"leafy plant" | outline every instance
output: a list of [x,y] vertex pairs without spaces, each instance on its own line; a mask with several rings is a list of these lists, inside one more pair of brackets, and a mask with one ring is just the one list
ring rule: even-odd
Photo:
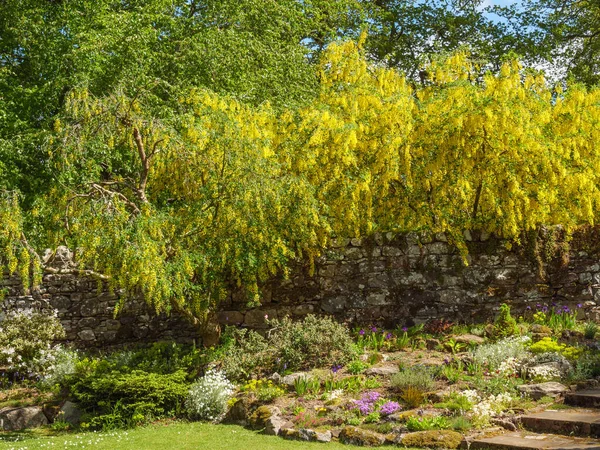
[[510,306],[505,303],[500,306],[499,312],[494,324],[494,332],[497,336],[504,337],[513,336],[519,334],[519,329],[516,320],[511,316]]
[[391,384],[393,388],[402,391],[410,387],[416,388],[423,392],[429,392],[434,388],[435,384],[434,378],[431,370],[423,366],[413,366],[395,374],[391,378]]
[[584,337],[587,339],[594,339],[596,335],[598,330],[598,326],[595,322],[591,321],[590,321],[585,324],[584,333]]
[[409,408],[415,408],[421,406],[425,401],[425,392],[418,387],[414,386],[408,386],[402,390],[400,397],[406,404]]
[[447,419],[442,416],[429,416],[431,417],[423,416],[425,417],[417,416],[412,416],[407,419],[406,424],[407,428],[411,431],[420,431],[440,429],[446,429],[450,428],[450,424]]
[[361,373],[365,371],[369,366],[368,364],[363,361],[358,359],[355,359],[346,365],[346,370],[351,374],[356,375]]
[[471,352],[472,357],[474,362],[482,366],[487,367],[492,370],[496,370],[503,361],[513,358],[518,361],[526,358],[529,354],[526,348],[526,344],[531,340],[525,336],[517,336],[505,338],[495,343],[485,344],[479,346]]

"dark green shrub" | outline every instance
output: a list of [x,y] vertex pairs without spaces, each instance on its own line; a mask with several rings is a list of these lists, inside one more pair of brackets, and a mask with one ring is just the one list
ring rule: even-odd
[[519,329],[516,320],[511,316],[510,306],[504,303],[500,306],[500,310],[494,324],[494,332],[496,336],[503,337],[511,336],[519,334]]
[[100,370],[73,383],[70,389],[73,399],[87,412],[96,416],[90,423],[92,427],[105,429],[110,428],[128,426],[157,418],[175,416],[180,415],[189,387],[186,380],[187,374],[181,370],[171,374],[158,374],[135,370],[129,373],[124,373],[116,371],[106,372]]

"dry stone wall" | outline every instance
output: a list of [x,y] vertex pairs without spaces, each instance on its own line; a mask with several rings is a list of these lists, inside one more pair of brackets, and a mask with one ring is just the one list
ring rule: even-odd
[[[409,325],[435,319],[474,322],[492,319],[503,302],[510,303],[515,311],[523,311],[538,304],[582,305],[582,311],[592,318],[600,318],[596,303],[600,301],[600,252],[589,242],[590,234],[575,236],[568,254],[557,255],[542,266],[545,272],[542,277],[537,254],[524,247],[508,249],[505,242],[486,235],[467,234],[469,253],[467,266],[456,248],[442,235],[427,238],[414,235],[377,234],[367,239],[338,240],[316,263],[314,275],[310,274],[307,267],[297,267],[289,279],[272,281],[264,287],[264,297],[261,307],[248,309],[244,298],[234,292],[221,306],[216,318],[222,324],[244,326],[257,329],[266,328],[265,318],[300,317],[310,313],[332,315],[342,321],[359,324],[376,324],[388,326]],[[29,308],[56,309],[67,332],[67,339],[80,345],[101,347],[169,339],[181,342],[191,342],[198,337],[196,331],[183,317],[158,315],[147,309],[143,302],[130,303],[117,318],[113,317],[114,307],[118,300],[102,283],[92,278],[56,273],[70,264],[68,255],[61,256],[59,251],[48,263],[49,270],[44,276],[40,289],[32,293],[24,293],[18,279],[6,278],[0,284],[7,292],[0,309]]]

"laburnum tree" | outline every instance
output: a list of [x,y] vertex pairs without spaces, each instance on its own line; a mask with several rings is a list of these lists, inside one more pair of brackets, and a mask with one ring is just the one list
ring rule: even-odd
[[160,102],[160,84],[149,84],[134,91],[119,89],[100,95],[83,86],[66,93],[65,107],[45,145],[56,180],[51,190],[22,211],[14,195],[3,195],[7,220],[0,221],[0,247],[8,249],[2,261],[10,270],[24,273],[39,259],[27,232],[38,233],[37,241],[51,245],[65,243],[74,250],[79,268],[107,280],[114,288],[122,289],[122,301],[141,296],[157,311],[179,310],[200,326],[223,297],[234,287],[244,287],[250,302],[260,302],[260,283],[277,273],[285,274],[292,260],[314,260],[334,236],[356,236],[378,231],[445,232],[464,254],[463,231],[477,228],[517,242],[522,233],[544,225],[561,224],[568,230],[595,221],[600,198],[598,190],[600,91],[575,84],[562,88],[549,86],[540,75],[527,73],[515,59],[504,64],[498,73],[480,76],[481,71],[464,52],[432,62],[420,83],[407,79],[394,69],[369,64],[361,49],[362,41],[330,45],[319,62],[319,94],[307,104],[286,109],[265,103],[254,106],[204,88],[181,88],[175,102]]

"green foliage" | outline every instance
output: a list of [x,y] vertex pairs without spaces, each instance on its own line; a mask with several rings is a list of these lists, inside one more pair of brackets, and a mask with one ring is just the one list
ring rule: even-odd
[[503,339],[495,343],[481,345],[472,351],[472,355],[474,362],[481,366],[487,367],[492,370],[496,370],[503,361],[513,358],[519,361],[527,357],[529,353],[526,348],[526,343],[530,341],[529,337],[517,336]]
[[532,343],[528,350],[535,354],[548,353],[557,353],[571,360],[576,360],[580,357],[583,352],[583,349],[558,343],[557,341],[549,337],[544,337],[539,341],[533,344]]
[[40,374],[46,367],[48,362],[45,357],[49,350],[54,340],[64,338],[65,330],[56,316],[41,312],[29,310],[27,311],[9,311],[5,313],[0,321],[0,364],[8,368],[12,372],[27,371]]
[[432,371],[423,366],[413,366],[393,375],[391,378],[391,384],[393,388],[398,390],[403,391],[410,387],[419,389],[423,392],[429,392],[434,389],[435,383]]
[[84,410],[95,415],[90,424],[92,428],[109,429],[113,427],[122,427],[140,423],[157,418],[175,416],[181,414],[184,402],[188,392],[187,376],[185,372],[180,370],[170,374],[163,374],[149,373],[137,370],[127,373],[123,373],[115,371],[104,373],[96,373],[77,379],[70,387],[70,391],[73,398]]
[[222,359],[223,369],[231,379],[241,379],[252,374],[260,375],[267,372],[304,369],[309,369],[342,365],[351,360],[355,355],[355,348],[347,327],[329,318],[309,315],[302,320],[294,321],[286,317],[280,321],[270,321],[272,328],[265,339],[254,331],[234,330],[229,331],[231,337],[227,337],[228,343]]
[[411,431],[420,431],[440,429],[446,429],[450,428],[450,424],[446,418],[442,416],[411,416],[407,419],[406,424],[407,428]]
[[590,322],[586,322],[584,330],[584,337],[587,339],[594,339],[598,330],[598,326],[595,322],[591,321]]
[[367,369],[368,369],[369,365],[361,360],[357,359],[355,359],[346,365],[346,369],[348,373],[355,375],[362,373]]
[[440,408],[447,409],[454,414],[458,414],[462,415],[473,408],[473,404],[468,397],[459,393],[455,393],[453,392],[445,398],[443,402],[437,403],[435,405],[436,408]]
[[249,392],[255,395],[258,400],[264,402],[269,402],[281,396],[285,395],[285,391],[281,387],[277,386],[270,380],[269,381],[252,379],[242,387],[242,391]]
[[506,304],[502,304],[500,307],[500,310],[494,324],[494,332],[497,336],[504,337],[513,336],[519,334],[519,329],[516,321],[511,315],[510,310],[510,306]]

